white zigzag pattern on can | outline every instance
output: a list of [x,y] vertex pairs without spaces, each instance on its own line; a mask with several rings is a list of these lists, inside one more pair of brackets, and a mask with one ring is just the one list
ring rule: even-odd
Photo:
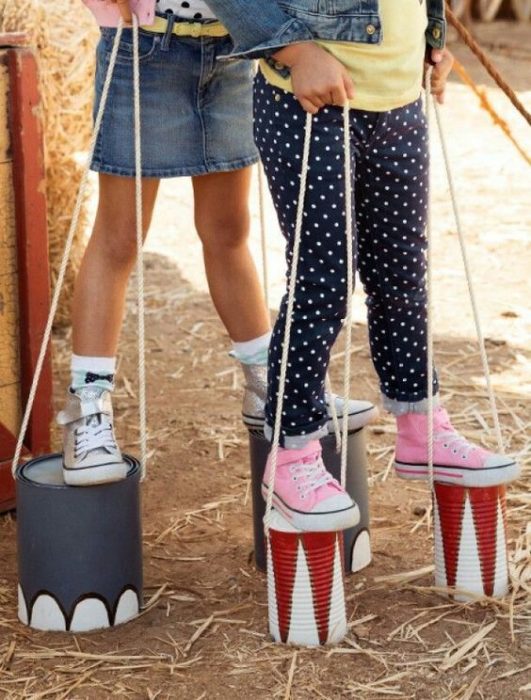
[[501,499],[498,499],[497,510],[496,537],[496,552],[495,575],[493,591],[493,596],[497,597],[501,597],[507,594],[509,589],[509,583],[505,526],[503,516]]

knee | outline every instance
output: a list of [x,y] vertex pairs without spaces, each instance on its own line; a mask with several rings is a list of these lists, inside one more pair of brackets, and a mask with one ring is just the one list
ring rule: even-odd
[[215,254],[223,255],[247,245],[249,235],[250,219],[248,211],[243,211],[236,214],[226,214],[222,212],[212,212],[207,215],[196,216],[195,222],[197,231],[205,251]]
[[347,299],[348,295],[347,280],[343,276],[332,279],[327,275],[319,275],[310,270],[310,274],[300,276],[297,283],[295,307],[295,313],[299,315],[306,315],[316,318],[320,321],[332,322],[345,317],[347,310]]
[[119,268],[126,268],[132,266],[136,260],[137,252],[136,224],[134,220],[129,217],[125,217],[113,222],[97,221],[93,234],[93,244],[97,245],[98,251],[107,259],[109,263]]
[[390,284],[388,285],[364,285],[364,289],[366,296],[366,303],[369,308],[375,308],[388,307],[392,308],[413,307],[421,308],[426,305],[427,295],[425,284],[415,285],[404,285]]

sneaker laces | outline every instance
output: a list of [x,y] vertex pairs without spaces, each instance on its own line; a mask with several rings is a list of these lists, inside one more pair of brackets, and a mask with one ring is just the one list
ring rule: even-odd
[[478,449],[477,446],[470,442],[456,431],[450,430],[452,431],[443,431],[435,433],[434,438],[438,441],[443,441],[443,446],[450,448],[456,453],[460,450],[464,459],[467,459],[474,450]]
[[112,452],[116,450],[116,443],[113,432],[112,424],[108,423],[105,425],[102,419],[102,414],[96,414],[88,417],[83,427],[80,427],[75,430],[75,456],[77,457],[82,453],[87,453],[98,449],[102,449],[108,452]]
[[301,461],[289,465],[289,470],[292,475],[294,480],[302,480],[299,489],[301,493],[301,498],[306,498],[306,496],[315,491],[320,487],[332,483],[338,484],[337,480],[327,471],[321,458],[314,454],[303,458]]

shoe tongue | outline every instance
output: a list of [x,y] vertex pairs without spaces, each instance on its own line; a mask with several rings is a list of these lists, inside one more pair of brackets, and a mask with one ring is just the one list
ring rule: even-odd
[[103,393],[106,389],[99,387],[92,386],[88,386],[75,390],[75,395],[79,397],[81,401],[89,401],[99,399]]
[[295,464],[316,462],[321,457],[321,447],[319,441],[313,441],[302,449],[282,449],[279,453],[278,464]]
[[454,428],[451,423],[449,416],[446,410],[441,407],[434,414],[434,428],[439,431],[444,431],[453,433],[456,432]]
[[85,425],[87,426],[96,427],[101,424],[101,414],[93,414],[87,418]]

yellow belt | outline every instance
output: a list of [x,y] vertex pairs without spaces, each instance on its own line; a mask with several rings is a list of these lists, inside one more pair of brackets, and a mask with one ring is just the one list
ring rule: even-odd
[[[172,32],[174,35],[184,37],[223,37],[229,34],[228,30],[218,21],[206,23],[181,21],[174,24]],[[142,27],[144,30],[163,34],[166,33],[168,21],[164,18],[156,16],[154,23],[149,26]]]

